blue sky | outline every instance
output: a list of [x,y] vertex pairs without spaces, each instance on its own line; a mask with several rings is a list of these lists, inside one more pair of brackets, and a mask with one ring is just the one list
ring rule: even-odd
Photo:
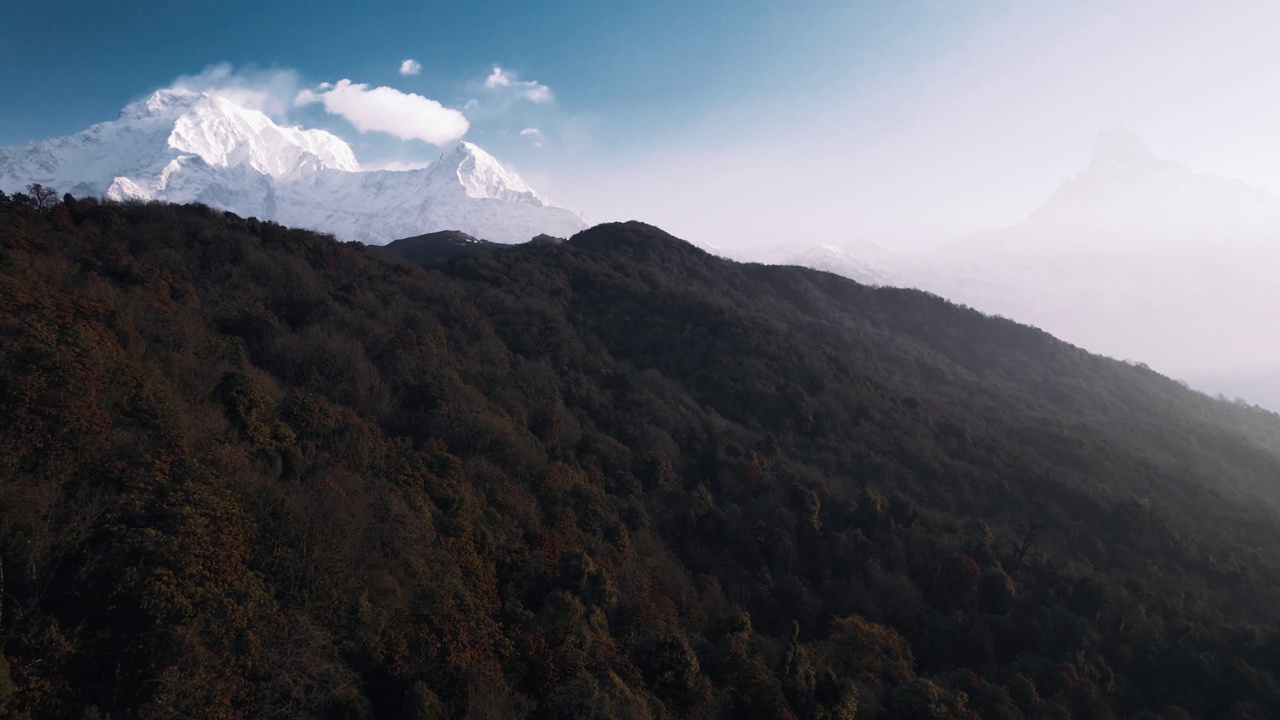
[[[741,103],[799,102],[833,82],[855,82],[933,54],[980,12],[944,10],[953,3],[762,2],[758,0],[504,3],[422,3],[198,2],[171,1],[122,4],[76,2],[56,13],[37,3],[12,7],[0,50],[5,66],[28,68],[7,77],[9,107],[0,130],[0,143],[9,144],[74,131],[112,116],[126,101],[223,62],[238,70],[294,70],[305,83],[347,79],[373,85],[389,85],[460,107],[475,93],[470,86],[499,66],[551,86],[562,108],[590,116],[602,139],[620,141],[658,129],[668,133],[712,111]],[[404,58],[415,58],[423,67],[418,77],[404,78],[396,71]]]
[[[1039,205],[1063,179],[1086,164],[1094,132],[1126,123],[1163,155],[1280,191],[1280,164],[1272,151],[1280,110],[1272,72],[1280,60],[1269,31],[1280,17],[1270,3],[1248,1],[1048,2],[981,0],[971,2],[701,1],[488,3],[169,2],[10,4],[0,36],[4,104],[0,108],[0,144],[9,145],[73,132],[115,116],[124,104],[184,77],[190,82],[225,82],[276,94],[276,120],[329,129],[351,143],[363,165],[426,162],[440,152],[436,144],[358,128],[320,102],[295,107],[295,93],[342,80],[419,95],[466,116],[467,138],[491,151],[551,198],[601,219],[643,218],[698,241],[766,246],[788,232],[916,246],[944,243],[979,227],[1012,224]],[[495,68],[502,68],[506,85],[485,87]],[[421,64],[416,76],[398,72],[406,58]]]

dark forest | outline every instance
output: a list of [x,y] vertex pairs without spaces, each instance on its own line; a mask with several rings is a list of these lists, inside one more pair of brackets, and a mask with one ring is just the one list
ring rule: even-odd
[[38,191],[0,197],[0,713],[15,718],[993,718],[1280,718],[1280,415],[1197,393],[1144,367],[1098,357],[1036,330],[916,291],[870,287],[817,271],[731,263],[641,223],[599,225],[568,240],[464,253],[418,265],[393,253],[194,205],[118,204]]

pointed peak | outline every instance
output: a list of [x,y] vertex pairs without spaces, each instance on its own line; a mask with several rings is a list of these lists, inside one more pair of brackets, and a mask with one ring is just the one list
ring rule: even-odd
[[179,88],[164,88],[128,104],[120,113],[120,119],[140,119],[150,117],[173,117],[186,111],[209,97],[207,94]]
[[243,106],[233,99],[214,92],[197,91],[181,88],[164,88],[131,103],[122,110],[119,117],[121,121],[152,119],[175,121],[185,117],[205,118],[210,117],[234,117],[249,118],[275,123],[267,115],[259,110]]
[[471,143],[464,141],[459,141],[443,148],[437,159],[429,164],[429,168],[436,172],[452,173],[462,166],[468,159],[474,157],[474,151],[479,149]]
[[444,164],[455,165],[469,158],[473,158],[496,163],[495,159],[489,154],[478,146],[468,141],[459,141],[441,153],[439,160]]
[[1154,157],[1145,142],[1125,126],[1121,125],[1109,131],[1100,131],[1096,136],[1091,163],[1095,165],[1110,160],[1125,164],[1149,160]]
[[547,203],[517,175],[506,168],[497,160],[475,144],[465,141],[460,141],[441,154],[440,158],[429,166],[428,171],[431,176],[449,184],[460,186],[470,197],[516,200],[540,206]]

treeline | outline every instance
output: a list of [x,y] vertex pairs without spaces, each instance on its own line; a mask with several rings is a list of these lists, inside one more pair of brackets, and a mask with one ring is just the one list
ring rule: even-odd
[[0,197],[0,702],[12,717],[1255,718],[1280,717],[1276,499],[1280,497],[1280,417],[1201,396],[1147,370],[1091,356],[1036,331],[916,292],[868,288],[821,272],[731,264],[640,223],[596,227],[568,241],[458,257],[425,269],[355,244],[201,207],[106,203],[43,192]]

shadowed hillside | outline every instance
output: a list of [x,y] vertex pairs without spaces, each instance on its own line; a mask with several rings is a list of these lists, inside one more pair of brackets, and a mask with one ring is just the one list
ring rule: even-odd
[[[454,231],[441,231],[397,240],[377,248],[391,255],[420,265],[427,266],[443,262],[464,253],[486,253],[513,246],[475,238],[462,232]],[[529,240],[527,244],[560,244],[566,240],[541,233]]]
[[920,292],[871,288],[812,270],[732,264],[641,223],[599,226],[569,239],[459,256],[424,269],[370,248],[194,206],[125,205],[0,195],[0,700],[14,717],[303,717],[1264,718],[1279,715],[1280,416],[1198,395],[1148,370],[1093,356],[1036,330],[967,310]]
[[506,246],[499,243],[478,239],[459,231],[441,231],[397,240],[381,247],[383,251],[417,264],[428,265],[443,261],[464,253],[477,252],[490,252]]

